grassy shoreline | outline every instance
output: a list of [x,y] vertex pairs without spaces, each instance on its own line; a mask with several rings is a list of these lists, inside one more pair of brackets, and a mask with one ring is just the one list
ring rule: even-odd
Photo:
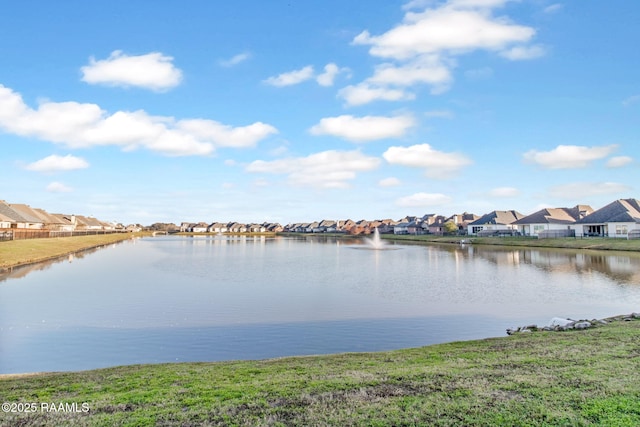
[[124,366],[90,371],[0,377],[0,394],[5,402],[57,403],[88,404],[89,411],[68,412],[0,413],[0,425],[167,426],[198,425],[280,426],[314,425],[367,426],[408,425],[476,426],[501,425],[594,425],[631,426],[640,425],[640,320],[626,322],[618,321],[594,329],[559,332],[541,332],[377,353],[357,353],[283,358],[271,360]]
[[51,238],[18,240],[4,242],[0,242],[0,271],[12,268],[31,264],[58,258],[70,254],[130,239],[138,235],[134,233],[118,233],[112,234]]
[[382,237],[397,242],[410,242],[456,244],[460,244],[461,240],[474,245],[483,245],[513,247],[525,247],[559,249],[594,250],[624,251],[640,252],[640,239],[633,240],[609,238],[565,238],[541,239],[522,237],[484,237],[430,236],[426,235],[422,236],[397,236]]
[[[392,242],[405,243],[460,245],[462,240],[468,244],[511,247],[522,247],[558,249],[593,250],[640,252],[640,239],[633,240],[610,238],[565,238],[541,239],[526,237],[490,237],[456,236],[414,235],[404,235],[380,234],[381,239]],[[278,235],[289,237],[298,237],[311,239],[318,238],[370,239],[371,235],[347,235],[340,233],[305,234],[301,233],[278,233]]]

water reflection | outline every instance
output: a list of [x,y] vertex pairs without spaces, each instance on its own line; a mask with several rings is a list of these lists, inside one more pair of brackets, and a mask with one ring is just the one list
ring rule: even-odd
[[33,272],[48,270],[52,265],[60,263],[71,263],[76,259],[80,259],[99,250],[101,248],[93,248],[75,253],[62,256],[36,263],[30,264],[4,269],[0,269],[0,282],[10,279],[17,279],[22,278]]
[[640,284],[640,254],[632,253],[585,251],[543,249],[512,249],[475,246],[466,250],[466,257],[477,256],[497,265],[502,265],[511,267],[521,265],[531,265],[551,273],[584,274],[602,273],[617,282],[632,284]]

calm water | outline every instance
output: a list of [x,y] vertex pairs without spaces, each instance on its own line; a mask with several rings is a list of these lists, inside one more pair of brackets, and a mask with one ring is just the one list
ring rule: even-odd
[[283,356],[358,351],[378,351],[450,341],[505,335],[505,328],[533,323],[546,324],[552,317],[593,318],[640,311],[640,257],[635,254],[439,246],[397,245],[386,251],[365,250],[365,245],[331,239],[257,238],[219,237],[157,237],[122,243],[58,262],[22,268],[0,277],[0,373],[73,370],[139,363],[269,358]]

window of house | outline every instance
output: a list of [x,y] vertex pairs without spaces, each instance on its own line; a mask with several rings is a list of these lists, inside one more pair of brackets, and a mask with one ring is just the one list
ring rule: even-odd
[[627,225],[616,225],[616,235],[624,235],[628,234],[628,230]]

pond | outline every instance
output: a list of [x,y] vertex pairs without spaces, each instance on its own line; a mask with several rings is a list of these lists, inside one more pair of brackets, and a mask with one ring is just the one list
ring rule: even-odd
[[547,324],[552,317],[597,318],[640,311],[640,256],[633,254],[468,246],[393,245],[383,250],[370,250],[364,241],[328,238],[242,237],[226,236],[188,237],[166,236],[129,241],[56,261],[13,270],[0,277],[0,373],[79,370],[127,364],[269,358],[285,356],[385,350],[504,335],[506,328],[528,324]]

